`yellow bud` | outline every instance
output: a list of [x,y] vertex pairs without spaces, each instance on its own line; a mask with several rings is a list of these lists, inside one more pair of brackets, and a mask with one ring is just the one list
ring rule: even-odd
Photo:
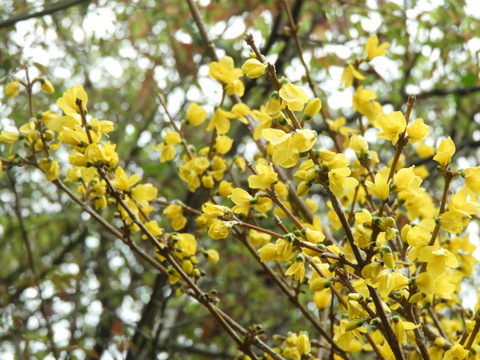
[[267,66],[266,64],[261,63],[258,59],[254,58],[249,58],[242,66],[242,72],[249,78],[257,78],[264,74]]
[[220,258],[218,251],[217,251],[213,249],[210,249],[206,251],[207,262],[208,261],[214,264],[218,263],[218,262]]
[[329,306],[331,299],[331,298],[330,294],[324,291],[319,291],[321,292],[316,292],[314,296],[314,302],[318,309],[323,309]]
[[182,268],[187,274],[191,274],[194,268],[192,262],[186,259],[182,261]]
[[303,354],[309,354],[311,350],[311,346],[308,335],[306,332],[301,332],[299,336],[298,335],[297,344],[298,350]]
[[321,109],[322,107],[322,103],[320,99],[316,98],[315,98],[311,100],[307,103],[307,104],[304,111],[304,116],[305,120],[308,120],[315,116]]
[[19,92],[20,83],[17,81],[13,81],[9,83],[8,83],[5,88],[5,93],[7,97],[12,98],[17,96]]
[[41,90],[48,94],[52,94],[55,90],[51,82],[47,79],[42,79],[40,80],[41,84]]

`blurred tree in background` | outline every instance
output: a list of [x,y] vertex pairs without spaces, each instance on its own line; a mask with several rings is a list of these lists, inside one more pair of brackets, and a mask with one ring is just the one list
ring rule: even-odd
[[[153,270],[151,265],[133,255],[130,249],[48,182],[37,168],[15,166],[0,177],[0,246],[2,250],[0,278],[0,358],[37,359],[57,357],[63,359],[231,359],[239,355],[234,342],[221,329],[212,315],[200,304],[185,296],[177,298],[167,276]],[[199,13],[218,56],[228,55],[241,65],[252,51],[243,40],[246,33],[252,33],[262,54],[276,67],[277,74],[305,88],[310,87],[302,61],[306,62],[312,82],[328,119],[346,118],[346,127],[358,123],[358,114],[351,109],[353,89],[340,86],[342,70],[362,51],[369,35],[377,34],[381,42],[390,42],[388,57],[377,58],[370,67],[359,66],[366,79],[362,84],[375,91],[386,112],[404,110],[409,95],[416,94],[415,117],[423,118],[430,128],[433,146],[437,138],[450,136],[457,145],[457,158],[463,168],[478,159],[480,111],[479,90],[480,15],[473,1],[387,1],[379,0],[340,1],[287,0],[288,14],[282,1],[256,1],[198,0]],[[3,0],[0,4],[0,84],[5,85],[28,69],[32,78],[39,75],[50,78],[56,89],[52,96],[35,92],[33,108],[37,111],[60,110],[53,102],[69,87],[82,83],[88,95],[90,115],[115,122],[115,130],[109,136],[126,168],[161,189],[160,212],[166,207],[162,202],[177,199],[198,210],[203,201],[201,191],[192,193],[176,174],[175,164],[160,161],[152,146],[162,143],[162,131],[171,124],[157,94],[163,95],[169,115],[181,122],[191,102],[199,103],[211,114],[220,101],[222,90],[208,75],[208,65],[215,57],[195,23],[187,1],[165,0],[57,0]],[[299,310],[286,311],[290,304],[240,241],[211,241],[210,246],[222,255],[221,264],[203,268],[202,289],[216,289],[223,310],[246,327],[259,323],[271,334],[285,334],[310,328]],[[3,96],[0,105],[0,131],[24,124],[27,97],[17,97],[14,101]],[[261,107],[274,88],[265,76],[258,79],[246,79],[243,99],[252,109]],[[233,126],[234,147],[229,154],[253,157],[255,151],[242,124]],[[185,137],[200,148],[209,144],[210,134],[185,128]],[[427,163],[431,174],[424,182],[426,188],[440,185],[434,164]],[[329,133],[325,124],[318,120],[313,126],[318,133]],[[382,161],[387,162],[392,154],[385,149],[377,150]],[[98,211],[105,219],[114,219],[114,211],[107,209]],[[322,316],[311,300],[307,305],[313,316]],[[409,163],[421,166],[427,160],[414,156]],[[327,207],[323,192],[317,192],[320,207]],[[334,143],[328,139],[324,142],[325,149],[334,150]],[[194,232],[190,217],[186,229]],[[171,220],[165,219],[161,226],[168,228]],[[53,336],[57,354],[50,345]],[[292,30],[290,20],[298,27]],[[304,55],[299,58],[299,45]]]

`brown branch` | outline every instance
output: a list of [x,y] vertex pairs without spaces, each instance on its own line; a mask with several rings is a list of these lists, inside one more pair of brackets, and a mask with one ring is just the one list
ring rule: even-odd
[[19,22],[33,18],[41,17],[45,15],[49,15],[54,13],[82,3],[87,4],[91,2],[91,0],[67,0],[63,1],[60,1],[45,7],[43,10],[34,13],[24,12],[13,16],[7,19],[0,22],[0,29],[7,27],[12,26]]

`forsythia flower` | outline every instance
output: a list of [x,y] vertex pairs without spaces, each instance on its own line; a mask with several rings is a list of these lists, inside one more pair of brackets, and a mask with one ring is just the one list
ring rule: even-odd
[[186,218],[183,214],[183,209],[181,205],[173,203],[169,205],[164,209],[163,213],[167,218],[171,219],[171,224],[172,228],[176,231],[178,231],[184,228],[187,222]]
[[276,164],[286,168],[294,166],[298,161],[300,157],[300,153],[310,150],[313,146],[317,138],[315,131],[305,129],[303,130],[296,130],[296,132],[288,134],[281,130],[268,128],[262,131],[262,136],[275,147],[275,151],[273,155],[273,162]]
[[469,353],[469,351],[463,347],[460,343],[456,342],[451,346],[451,347],[444,355],[443,360],[461,360],[466,359]]
[[376,93],[371,90],[365,89],[361,86],[359,86],[354,94],[352,99],[353,105],[353,109],[357,111],[361,114],[367,117],[369,122],[373,123],[378,115],[383,114],[383,110],[381,105],[377,101],[373,101],[377,98]]
[[[154,237],[160,236],[162,234],[162,230],[159,226],[157,221],[148,221],[150,222],[146,222],[144,225],[148,230]],[[145,235],[141,237],[144,239],[147,239],[147,236]]]
[[342,168],[334,169],[328,172],[329,182],[329,188],[337,197],[341,197],[343,193],[343,188],[355,188],[358,184],[358,180],[352,177],[349,177],[351,170],[347,167]]
[[370,181],[366,181],[365,184],[370,191],[384,202],[388,201],[389,195],[389,183],[387,183],[387,180],[382,174],[378,173],[375,177],[375,184]]
[[215,151],[220,154],[226,154],[231,149],[234,140],[226,135],[220,135],[216,137],[215,142]]
[[285,275],[288,276],[293,276],[295,280],[302,281],[305,276],[305,267],[304,263],[305,259],[302,255],[298,255],[294,263],[286,270]]
[[285,101],[286,105],[290,110],[295,111],[301,111],[305,103],[309,101],[307,94],[300,88],[290,83],[285,83],[287,84],[283,84],[279,92],[279,95],[282,100]]
[[349,87],[351,86],[353,82],[353,78],[355,78],[359,80],[364,80],[365,78],[361,73],[350,64],[346,66],[341,76],[341,82],[345,88]]
[[217,134],[222,135],[227,133],[230,129],[230,119],[234,119],[235,115],[231,112],[226,111],[219,108],[215,111],[215,112],[208,125],[206,130],[209,131],[215,128],[217,132]]
[[171,161],[175,156],[175,150],[174,145],[181,143],[181,137],[179,133],[175,131],[166,131],[164,138],[164,142],[157,147],[153,149],[162,151],[160,159],[161,162]]
[[424,139],[428,136],[429,132],[429,128],[428,125],[424,124],[424,120],[420,118],[419,117],[416,121],[407,127],[407,131],[409,138],[409,142],[414,143],[418,142]]
[[429,146],[422,142],[419,142],[417,146],[417,155],[422,158],[426,158],[431,157],[435,154],[435,150],[433,146]]
[[55,161],[50,159],[45,158],[41,158],[39,162],[39,166],[45,173],[47,180],[52,181],[58,179],[58,178],[60,174],[60,170],[58,162]]
[[278,175],[273,169],[273,164],[270,163],[269,166],[263,164],[259,164],[255,167],[259,175],[251,175],[248,179],[249,187],[253,189],[266,189],[277,181]]
[[189,124],[194,125],[192,126],[197,126],[201,124],[205,121],[206,117],[206,111],[198,106],[199,105],[195,103],[191,103],[188,108],[186,116]]
[[458,268],[459,263],[455,255],[446,249],[445,248],[441,248],[437,245],[432,246],[426,246],[420,249],[418,253],[418,260],[422,262],[427,262],[427,269],[428,273],[435,277],[441,274],[446,270],[446,266],[453,268]]
[[20,137],[19,133],[3,130],[0,133],[0,142],[3,142],[12,144],[18,141]]
[[464,171],[465,184],[467,188],[476,194],[480,194],[480,167],[476,167],[472,168],[466,168]]
[[148,183],[146,184],[142,184],[138,185],[134,188],[131,191],[131,197],[143,208],[147,208],[148,206],[148,201],[150,201],[156,198],[158,190],[152,185],[152,184]]
[[216,220],[209,228],[208,233],[208,235],[217,240],[218,239],[223,239],[227,237],[229,232],[229,226],[225,222],[220,220]]
[[433,158],[433,160],[437,161],[439,164],[444,166],[450,163],[451,159],[454,154],[456,150],[455,144],[454,143],[450,137],[446,139],[442,140],[442,141],[439,146],[436,154]]
[[384,43],[379,46],[378,45],[378,37],[375,35],[369,37],[366,44],[365,48],[367,53],[368,60],[371,60],[376,57],[385,55],[389,46],[389,43]]
[[407,339],[406,330],[412,330],[417,328],[421,325],[415,325],[414,323],[406,321],[402,321],[398,316],[393,316],[392,319],[393,325],[392,323],[392,328],[400,344],[405,345],[407,344]]
[[257,59],[253,58],[249,58],[242,66],[242,72],[249,78],[257,78],[264,74],[266,70],[267,65],[262,63]]
[[226,84],[230,83],[236,80],[242,76],[242,70],[234,67],[234,62],[232,57],[225,56],[218,62],[215,61],[210,63],[209,68],[209,76],[213,78]]
[[210,63],[209,70],[209,75],[213,78],[225,84],[226,89],[231,96],[234,92],[240,96],[243,96],[244,90],[244,86],[242,82],[238,78],[242,76],[242,70],[234,67],[234,63],[232,58],[228,56],[224,56],[219,62],[214,62]]
[[127,191],[130,187],[134,185],[140,180],[140,176],[136,174],[133,175],[129,177],[128,178],[124,170],[119,166],[118,166],[115,172],[115,179],[112,183],[112,185],[122,190]]
[[271,235],[261,232],[251,229],[249,231],[249,240],[252,245],[256,247],[261,246],[259,245],[264,245],[268,244],[271,239]]
[[74,116],[80,114],[78,106],[76,104],[76,98],[80,99],[82,102],[82,108],[85,110],[88,103],[88,98],[86,93],[84,90],[83,86],[79,84],[73,87],[67,89],[63,96],[57,100],[57,105],[63,110],[66,115]]
[[17,96],[19,92],[20,84],[20,82],[18,81],[13,81],[9,83],[8,83],[5,88],[5,93],[7,97],[12,98]]
[[386,139],[393,142],[392,143],[394,146],[397,142],[400,135],[405,131],[406,127],[406,120],[404,116],[400,111],[396,111],[389,114],[381,114],[376,118],[375,123],[375,127],[379,128],[380,132],[375,135],[380,138]]

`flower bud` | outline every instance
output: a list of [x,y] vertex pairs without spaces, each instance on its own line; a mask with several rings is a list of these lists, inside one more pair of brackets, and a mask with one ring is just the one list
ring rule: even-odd
[[5,88],[5,93],[7,97],[12,98],[17,96],[19,92],[20,84],[18,81],[13,81],[9,83],[8,83]]

